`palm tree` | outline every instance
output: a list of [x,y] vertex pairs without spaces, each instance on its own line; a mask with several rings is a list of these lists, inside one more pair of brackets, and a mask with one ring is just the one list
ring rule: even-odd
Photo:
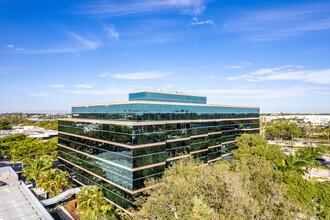
[[55,196],[66,189],[69,183],[68,179],[69,173],[65,171],[65,172],[62,171],[57,168],[56,168],[48,170],[42,173],[37,180],[37,187],[43,188],[50,196]]
[[83,212],[87,210],[88,209],[98,207],[104,203],[103,194],[102,189],[99,187],[85,187],[77,194],[78,198],[79,210],[83,211]]
[[311,170],[310,168],[316,167],[320,165],[320,164],[316,159],[321,157],[322,155],[321,151],[317,148],[313,147],[308,147],[301,151],[298,151],[297,153],[297,157],[302,159],[307,162],[306,163],[305,166],[307,170],[310,170],[310,179],[311,177]]
[[29,180],[33,179],[37,181],[38,177],[44,172],[50,168],[51,168],[51,164],[45,162],[45,161],[41,159],[37,159],[35,160],[30,160],[29,162],[30,166],[24,168],[23,173],[24,176],[26,176],[26,181],[31,181]]
[[82,219],[107,219],[112,218],[107,214],[111,209],[112,211],[112,205],[107,205],[103,197],[104,196],[101,188],[96,186],[92,187],[88,186],[90,187],[84,187],[77,195],[78,204],[78,208],[82,213]]
[[112,205],[103,205],[98,208],[91,209],[87,209],[81,216],[81,219],[84,220],[91,220],[89,219],[98,220],[109,220],[116,219],[109,215],[108,216],[108,212],[112,210]]
[[303,167],[307,165],[307,162],[298,158],[294,155],[290,154],[285,160],[282,160],[280,164],[273,164],[275,165],[275,169],[283,172],[294,171],[295,171],[300,174],[303,175],[307,173],[307,170],[303,168]]
[[295,154],[291,154],[284,160],[282,160],[280,164],[274,164],[276,170],[279,170],[283,172],[290,171],[295,171],[300,174],[304,175],[308,173],[308,169],[319,165],[319,163],[315,159],[320,157],[322,155],[319,149],[313,147],[309,147],[301,151],[296,152]]

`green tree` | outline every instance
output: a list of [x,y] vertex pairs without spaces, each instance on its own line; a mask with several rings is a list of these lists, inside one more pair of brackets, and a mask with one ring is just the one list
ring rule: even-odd
[[57,154],[57,145],[48,141],[44,142],[40,141],[42,140],[26,137],[25,139],[18,141],[14,141],[9,143],[9,147],[10,149],[8,151],[9,155],[13,161],[21,161],[24,163],[28,163],[31,159],[35,159],[39,158],[44,155],[49,155],[56,156]]
[[[265,151],[266,146],[260,141],[256,141],[252,135],[244,135],[241,139],[237,137],[239,149],[233,152],[239,160],[234,160],[231,164],[236,166],[236,171],[240,170],[243,178],[253,178],[256,183],[254,190],[252,185],[251,188],[251,193],[260,199],[262,199],[264,194],[269,194],[268,190],[272,188],[271,186],[263,187],[270,183],[275,183],[280,185],[284,185],[287,190],[287,196],[292,202],[296,206],[304,210],[309,215],[315,215],[321,218],[328,219],[330,211],[330,196],[329,192],[330,182],[320,182],[314,183],[303,178],[303,175],[307,173],[309,167],[318,166],[318,162],[314,160],[320,156],[328,149],[324,147],[319,148],[311,147],[301,150],[287,156],[283,155],[280,157],[265,156],[270,152]],[[269,161],[274,165],[275,171],[270,171],[274,168],[267,166],[270,170],[264,169],[254,169],[257,167],[267,167],[263,162],[262,158]],[[257,146],[258,146],[262,149],[260,150]],[[277,162],[279,158],[281,161]]]
[[37,126],[42,127],[46,129],[54,130],[58,130],[58,120],[53,120],[55,121],[46,121],[38,122],[33,125]]
[[316,182],[314,185],[315,189],[315,193],[316,191],[313,201],[314,203],[319,204],[314,206],[314,210],[319,217],[326,219],[330,219],[330,182]]
[[269,161],[274,163],[278,163],[284,159],[285,155],[278,146],[274,145],[268,145],[268,141],[264,139],[258,134],[253,135],[249,134],[244,134],[237,138],[237,142],[236,144],[238,148],[237,150],[232,151],[235,158],[239,159],[243,157],[252,157],[257,156],[265,159]]
[[69,173],[65,171],[65,172],[62,171],[57,168],[56,168],[41,172],[36,181],[38,187],[43,189],[52,197],[57,195],[63,191],[67,189],[69,183],[68,176],[69,178]]
[[283,181],[288,189],[288,195],[292,200],[296,204],[301,207],[305,210],[309,210],[315,214],[318,217],[322,219],[330,219],[330,182],[318,182],[314,183],[305,179],[301,175],[294,171],[293,171],[283,173]]
[[275,169],[279,171],[284,172],[294,171],[300,175],[304,175],[304,174],[308,173],[307,167],[306,166],[310,163],[303,158],[300,158],[294,155],[291,154],[289,155],[279,163],[278,164],[274,163],[274,165]]
[[320,145],[322,144],[318,145],[317,147],[320,151],[322,154],[330,154],[330,146],[328,145]]
[[300,127],[298,127],[298,125],[294,120],[284,119],[276,119],[275,121],[274,119],[271,123],[267,123],[265,126],[265,135],[271,137],[271,139],[280,139],[289,140],[292,138],[292,134],[296,137],[301,137],[302,135],[302,131]]
[[320,165],[319,161],[314,160],[322,156],[321,150],[317,148],[312,147],[308,147],[303,150],[297,151],[296,153],[288,155],[288,156],[279,163],[275,164],[275,169],[278,170],[283,171],[281,172],[295,171],[301,175],[308,173],[308,169],[311,168],[319,166]]
[[12,126],[9,121],[5,120],[0,120],[0,130],[11,130],[12,128]]
[[45,155],[40,158],[35,160],[30,160],[29,162],[30,166],[25,167],[23,171],[23,176],[26,176],[26,181],[28,181],[33,178],[34,180],[38,180],[40,175],[41,175],[45,172],[52,167],[54,158],[48,155]]
[[297,152],[296,155],[299,158],[305,161],[306,161],[305,167],[310,170],[311,173],[311,168],[313,168],[321,165],[320,162],[316,161],[316,159],[321,157],[322,155],[321,151],[319,148],[313,147],[308,147],[303,150]]
[[109,219],[113,219],[113,217],[110,213],[113,209],[112,205],[107,203],[104,199],[103,197],[104,197],[102,190],[100,187],[94,187],[88,186],[90,187],[84,187],[77,195],[78,204],[78,208],[82,213],[81,220],[88,219],[98,219],[102,220]]
[[177,161],[174,166],[166,170],[162,178],[158,180],[152,180],[147,181],[146,185],[151,188],[145,192],[144,196],[137,203],[138,209],[133,212],[133,218],[138,219],[285,219],[294,218],[299,213],[303,213],[308,217],[308,213],[298,207],[294,206],[287,195],[286,189],[285,185],[281,182],[281,174],[273,170],[273,166],[268,162],[263,159],[256,157],[251,158],[243,158],[243,160],[234,160],[231,164],[227,162],[221,162],[206,166],[200,161],[188,158]]
[[14,142],[21,141],[26,139],[26,135],[22,134],[14,134],[16,135],[11,135],[0,138],[0,154],[3,158],[5,155],[9,156],[11,147]]
[[22,123],[28,122],[27,117],[21,114],[2,114],[4,115],[0,115],[0,130],[8,130],[12,129],[13,124],[14,125],[18,125]]

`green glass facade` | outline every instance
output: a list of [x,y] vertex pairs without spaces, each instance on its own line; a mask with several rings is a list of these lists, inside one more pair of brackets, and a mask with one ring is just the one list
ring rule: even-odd
[[[206,163],[212,163],[218,160],[226,158],[230,155],[230,151],[236,147],[235,138],[243,133],[259,133],[259,107],[240,107],[198,104],[194,101],[204,101],[197,96],[184,95],[180,104],[176,99],[176,103],[166,100],[178,96],[165,93],[155,92],[155,95],[143,92],[134,92],[129,102],[72,106],[73,119],[59,119],[59,157],[61,169],[68,171],[74,179],[85,185],[98,185],[102,187],[106,197],[121,207],[125,209],[133,205],[134,199],[143,191],[145,179],[161,177],[167,166],[186,155],[191,155],[202,160]],[[138,101],[131,99],[136,97],[143,99]],[[153,98],[153,101],[148,100],[148,96]]]

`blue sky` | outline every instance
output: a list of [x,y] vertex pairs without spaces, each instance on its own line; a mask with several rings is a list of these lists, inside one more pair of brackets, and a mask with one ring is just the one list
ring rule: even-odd
[[262,112],[303,112],[330,113],[330,1],[234,0],[205,1],[201,0],[82,1],[40,1],[8,0],[0,2],[0,112],[66,111],[70,112],[71,105],[102,102],[127,101],[129,91],[155,88],[165,91],[178,91],[209,96],[207,103],[260,106]]

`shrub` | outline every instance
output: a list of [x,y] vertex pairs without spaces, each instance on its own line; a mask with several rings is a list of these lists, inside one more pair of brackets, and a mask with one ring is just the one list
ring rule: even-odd
[[74,211],[75,207],[76,209],[77,204],[77,200],[72,200],[68,202],[66,206],[67,210],[71,212]]

